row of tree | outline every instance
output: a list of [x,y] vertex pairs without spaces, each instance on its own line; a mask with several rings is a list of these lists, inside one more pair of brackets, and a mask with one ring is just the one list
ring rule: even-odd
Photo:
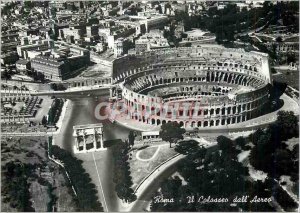
[[[62,109],[64,102],[62,99],[55,98],[52,104],[50,110],[49,108],[48,117],[47,124],[53,126],[56,124],[59,119]],[[43,124],[45,123],[44,118],[43,118],[42,122]]]
[[133,189],[131,188],[133,184],[131,175],[130,170],[129,161],[128,163],[129,155],[129,146],[121,141],[120,139],[119,142],[114,144],[111,148],[112,148],[113,159],[114,173],[113,180],[115,184],[115,190],[117,194],[118,197],[126,202],[132,202],[136,200],[136,196],[134,193]]
[[101,204],[98,200],[96,186],[92,183],[89,174],[85,170],[82,165],[82,161],[71,155],[71,153],[55,145],[51,146],[51,152],[55,158],[63,162],[65,169],[68,173],[71,181],[71,185],[73,185],[76,192],[76,196],[72,193],[74,196],[74,200],[77,206],[77,211],[91,212],[96,211],[103,211],[103,208]]

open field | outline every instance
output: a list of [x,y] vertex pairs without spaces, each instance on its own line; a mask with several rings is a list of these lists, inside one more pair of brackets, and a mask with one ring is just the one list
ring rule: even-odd
[[137,154],[139,157],[140,158],[146,160],[151,158],[155,153],[159,147],[149,147],[147,148],[142,150]]
[[[132,156],[131,160],[129,160],[130,165],[130,169],[133,183],[133,189],[142,181],[144,177],[145,177],[151,172],[159,165],[169,158],[177,154],[177,152],[173,149],[175,148],[169,148],[169,144],[165,144],[160,146],[160,150],[159,151],[155,157],[149,161],[141,161],[137,159],[136,155],[138,151],[136,150],[135,150],[131,152]],[[153,157],[151,155],[152,152],[154,154],[157,148],[153,149],[155,148],[151,147],[146,148],[141,151],[142,155],[140,155],[141,159],[142,157],[146,159]]]

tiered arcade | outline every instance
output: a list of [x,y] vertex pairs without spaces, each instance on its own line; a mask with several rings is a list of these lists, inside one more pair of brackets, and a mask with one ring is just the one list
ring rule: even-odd
[[263,114],[269,102],[269,88],[271,79],[267,54],[256,52],[246,52],[240,49],[227,49],[221,46],[201,45],[201,46],[189,48],[166,49],[147,52],[136,56],[144,66],[134,69],[126,70],[126,60],[123,64],[124,69],[120,69],[114,70],[113,79],[115,82],[119,83],[122,90],[122,96],[127,107],[126,114],[132,119],[144,123],[154,125],[160,125],[170,121],[174,121],[179,123],[186,128],[217,127],[240,123],[259,116]]

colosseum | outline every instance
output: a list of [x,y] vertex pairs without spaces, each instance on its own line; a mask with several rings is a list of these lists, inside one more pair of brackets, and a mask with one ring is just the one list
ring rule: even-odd
[[123,103],[121,108],[125,108],[124,113],[128,118],[137,122],[143,125],[159,126],[165,123],[173,121],[177,122],[186,129],[199,128],[225,127],[229,125],[237,124],[257,117],[263,114],[269,103],[271,79],[268,56],[267,54],[253,51],[247,52],[241,49],[224,48],[218,45],[202,45],[195,47],[186,47],[167,49],[161,49],[153,50],[137,55],[129,55],[120,59],[114,64],[113,80],[119,87],[120,95]]

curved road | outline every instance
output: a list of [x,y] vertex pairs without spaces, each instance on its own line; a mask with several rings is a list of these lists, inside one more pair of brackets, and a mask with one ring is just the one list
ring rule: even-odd
[[141,194],[139,194],[139,198],[133,205],[130,210],[132,212],[136,212],[145,211],[151,200],[151,199],[155,193],[159,188],[164,180],[168,178],[177,171],[177,167],[178,163],[183,158],[180,158],[180,159],[167,166],[165,167],[167,168],[159,168],[163,171],[159,171],[158,175],[154,175],[155,177],[151,179],[150,183],[142,190]]
[[[128,138],[129,130],[123,127],[113,124],[108,121],[100,121],[95,118],[94,113],[94,108],[99,101],[95,98],[86,98],[82,99],[82,97],[78,98],[74,95],[68,105],[61,130],[59,134],[53,135],[54,139],[54,143],[71,152],[73,152],[73,142],[74,140],[72,134],[74,125],[88,124],[93,123],[104,123],[104,140],[109,139],[116,139],[120,138],[123,139]],[[112,155],[110,149],[93,153],[77,154],[76,157],[83,160],[83,165],[98,190],[98,195],[105,211],[122,211],[119,207],[119,200],[115,193],[113,180],[112,165]],[[157,190],[159,188],[162,181],[167,178],[175,172],[177,168],[177,164],[175,163],[162,170],[144,189],[139,198],[131,207],[131,211],[143,211],[149,203],[153,195]]]

